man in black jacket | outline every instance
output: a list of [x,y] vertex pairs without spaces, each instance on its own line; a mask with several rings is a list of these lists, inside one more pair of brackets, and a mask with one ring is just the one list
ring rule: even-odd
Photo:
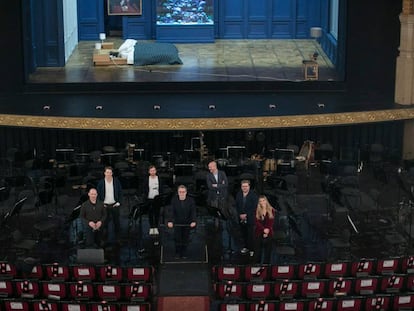
[[86,238],[86,246],[101,246],[102,242],[102,229],[105,222],[106,216],[106,211],[104,207],[103,202],[97,199],[98,194],[96,188],[91,188],[88,193],[89,199],[83,203],[81,207],[80,216],[84,223],[84,227]]
[[185,257],[185,252],[187,248],[189,240],[190,229],[196,227],[196,206],[193,198],[187,196],[187,188],[183,185],[179,185],[177,191],[178,195],[173,197],[171,201],[167,223],[168,228],[174,228],[174,236],[176,253],[176,257]]

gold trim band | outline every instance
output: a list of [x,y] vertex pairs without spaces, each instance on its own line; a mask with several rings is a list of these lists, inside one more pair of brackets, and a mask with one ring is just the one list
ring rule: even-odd
[[47,116],[32,116],[0,114],[0,126],[9,126],[64,129],[119,130],[208,130],[278,128],[301,127],[327,126],[368,123],[414,119],[414,108],[406,108],[402,109],[395,109],[325,114],[283,116],[236,117],[232,118],[225,117],[221,118],[184,118],[176,119],[170,118],[146,119],[110,118],[55,117]]

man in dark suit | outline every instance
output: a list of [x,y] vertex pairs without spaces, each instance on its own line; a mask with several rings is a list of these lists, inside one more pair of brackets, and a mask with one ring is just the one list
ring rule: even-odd
[[228,192],[228,180],[226,175],[224,171],[218,170],[216,161],[213,161],[208,164],[209,174],[208,172],[206,176],[206,180],[208,189],[207,204],[215,208],[219,208],[221,203],[227,198]]
[[250,250],[252,252],[254,248],[254,227],[256,219],[255,215],[258,202],[258,196],[254,191],[250,189],[250,180],[241,180],[241,188],[236,195],[236,208],[239,215],[240,230],[243,238],[244,246],[241,251],[242,253],[246,253]]
[[187,188],[183,185],[178,186],[177,195],[172,198],[168,214],[167,225],[170,229],[174,228],[174,235],[176,255],[177,259],[179,257],[184,258],[187,247],[189,241],[190,229],[196,227],[196,207],[195,202],[192,197],[187,196]]

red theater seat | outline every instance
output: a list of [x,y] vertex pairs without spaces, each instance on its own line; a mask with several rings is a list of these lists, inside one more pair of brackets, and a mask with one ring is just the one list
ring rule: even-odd
[[324,276],[328,278],[332,278],[345,277],[349,275],[349,267],[350,263],[348,262],[339,262],[335,263],[326,263],[325,266],[324,272]]
[[236,298],[240,298],[240,299],[244,297],[243,290],[244,283],[229,281],[224,281],[226,282],[215,283],[215,290],[217,297],[221,299],[226,298],[231,298],[229,297]]
[[325,294],[326,281],[322,280],[303,280],[301,286],[301,296],[305,298],[305,297],[308,298],[323,297]]
[[315,279],[321,276],[321,264],[319,263],[306,263],[308,264],[303,264],[299,265],[298,274],[298,278],[301,279]]
[[271,269],[271,277],[273,280],[280,279],[295,279],[296,277],[295,265],[273,265]]
[[0,279],[12,279],[16,277],[17,275],[17,271],[15,265],[11,263],[5,262],[0,262]]
[[23,298],[26,298],[31,299],[39,297],[40,294],[39,285],[38,281],[34,280],[16,280],[14,281],[16,292],[16,296]]
[[404,273],[410,274],[414,274],[414,255],[409,255],[411,256],[408,256],[401,258],[401,272]]
[[60,300],[66,298],[67,290],[66,284],[63,282],[45,281],[40,283],[42,284],[43,297],[50,299],[58,299]]
[[244,277],[246,281],[266,281],[268,278],[270,267],[266,265],[261,265],[263,266],[249,266],[245,267],[244,272]]
[[246,286],[246,295],[247,299],[260,299],[265,300],[269,298],[271,294],[271,283],[266,282],[262,282],[260,283],[247,283]]
[[251,311],[273,311],[278,310],[277,307],[277,302],[272,301],[268,301],[262,300],[262,301],[251,303],[250,302],[249,309]]
[[404,286],[405,286],[405,281],[406,279],[404,275],[395,275],[385,276],[381,278],[380,291],[383,293],[397,293],[402,291]]
[[223,281],[231,280],[232,281],[242,281],[242,274],[241,267],[239,266],[217,266],[213,267],[213,274],[215,278],[218,282]]
[[123,279],[123,271],[121,267],[110,265],[105,265],[107,266],[103,266],[99,267],[99,271],[100,279],[105,282],[121,282]]
[[53,263],[55,264],[50,264],[45,266],[46,275],[49,280],[64,281],[68,281],[70,278],[69,266],[61,265],[58,263]]
[[303,301],[281,301],[279,304],[279,311],[301,311],[305,310],[305,302]]
[[92,284],[87,282],[79,281],[77,282],[70,282],[69,285],[69,290],[71,298],[75,300],[89,300],[94,298],[94,289]]
[[391,258],[389,259],[381,259],[377,260],[376,271],[376,273],[381,275],[390,274],[394,274],[399,272],[399,268],[400,258]]
[[313,301],[309,301],[308,304],[308,311],[330,311],[334,310],[334,299],[328,299],[320,297]]
[[39,300],[41,301],[35,301],[32,303],[33,311],[58,311],[59,309],[58,305],[56,302],[44,300]]
[[41,280],[45,277],[44,276],[43,266],[39,264],[34,266],[33,267],[31,271],[27,276],[27,278]]
[[393,301],[393,306],[392,310],[414,310],[414,294],[412,293],[402,293],[394,296]]
[[334,280],[330,280],[328,283],[328,295],[331,296],[341,296],[350,295],[352,292],[353,279],[349,278],[344,278],[340,277]]
[[356,262],[352,262],[351,267],[351,276],[358,277],[371,275],[373,271],[374,261],[373,259],[360,259],[362,260]]
[[151,307],[149,303],[121,303],[117,306],[119,307],[118,310],[121,311],[150,311],[150,307]]
[[278,280],[274,281],[274,297],[279,299],[281,300],[286,299],[290,299],[298,296],[299,294],[299,285],[302,281],[295,280],[291,280],[285,279],[287,280]]
[[88,305],[85,303],[84,303],[72,301],[70,302],[61,302],[60,305],[61,307],[61,311],[88,311]]
[[117,309],[117,305],[112,303],[109,303],[105,301],[101,301],[103,302],[97,302],[89,303],[90,308],[88,309],[91,311],[118,311]]
[[99,298],[99,299],[109,301],[116,301],[120,299],[122,295],[121,293],[121,289],[120,285],[116,284],[115,284],[99,283],[101,284],[96,284],[97,294]]
[[359,295],[371,295],[376,293],[378,288],[378,277],[371,276],[367,276],[367,277],[356,278],[354,282],[354,292]]
[[249,304],[246,302],[224,302],[219,304],[219,311],[247,311],[249,310],[248,307]]
[[336,300],[336,311],[357,311],[362,310],[363,306],[363,298],[359,297],[346,297],[348,298],[343,298]]
[[124,284],[122,285],[124,289],[125,297],[127,300],[134,301],[146,301],[150,299],[151,295],[151,284],[147,283],[139,282],[134,282],[132,283]]
[[77,281],[81,280],[86,281],[94,281],[96,280],[96,276],[95,267],[91,266],[83,265],[75,265],[77,266],[72,266],[72,278]]
[[7,311],[28,311],[30,310],[30,306],[28,301],[26,300],[14,299],[10,299],[12,300],[8,300],[4,301],[4,310]]
[[12,297],[14,293],[13,285],[11,280],[0,280],[0,298],[3,298]]
[[371,296],[366,298],[365,305],[365,311],[384,310],[389,310],[391,305],[391,296],[387,295],[374,295],[376,296]]
[[126,273],[127,281],[132,282],[136,282],[134,281],[141,282],[151,282],[153,271],[153,267],[147,266],[143,267],[126,267]]

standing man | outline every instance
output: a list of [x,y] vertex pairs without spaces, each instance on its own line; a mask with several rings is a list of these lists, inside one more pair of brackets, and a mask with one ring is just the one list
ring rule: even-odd
[[193,198],[187,196],[187,188],[183,185],[179,185],[177,191],[178,195],[173,197],[171,201],[167,223],[168,228],[174,228],[174,237],[175,243],[176,257],[185,258],[185,252],[187,248],[189,240],[190,229],[196,227],[196,206]]
[[143,193],[144,198],[147,200],[149,206],[148,213],[149,223],[150,227],[149,234],[152,235],[159,235],[159,230],[158,230],[160,214],[161,203],[156,198],[160,195],[162,191],[162,187],[161,178],[157,174],[157,170],[154,165],[150,165],[148,170],[149,176],[146,178],[144,178]]
[[98,199],[103,202],[105,207],[107,216],[107,220],[105,228],[108,232],[109,222],[112,220],[114,228],[114,234],[117,239],[120,231],[120,209],[122,197],[122,187],[120,182],[117,178],[113,177],[113,170],[111,166],[106,166],[104,170],[104,178],[99,181],[97,185]]
[[227,198],[228,192],[228,180],[226,175],[224,171],[218,170],[216,161],[213,161],[208,164],[209,173],[207,173],[206,179],[208,190],[207,202],[210,206],[215,208],[219,208],[221,204],[224,204],[224,200]]
[[241,180],[241,188],[236,195],[236,208],[239,215],[240,230],[242,235],[244,246],[241,251],[243,253],[247,253],[250,249],[251,255],[253,255],[254,243],[254,227],[256,220],[256,210],[258,202],[258,196],[254,191],[250,189],[250,180]]
[[92,246],[96,246],[100,247],[102,244],[102,227],[105,222],[106,216],[106,210],[102,201],[97,200],[98,194],[96,188],[91,188],[88,192],[88,199],[82,204],[80,214],[81,218],[84,223],[84,227],[86,238],[86,246],[90,247]]

